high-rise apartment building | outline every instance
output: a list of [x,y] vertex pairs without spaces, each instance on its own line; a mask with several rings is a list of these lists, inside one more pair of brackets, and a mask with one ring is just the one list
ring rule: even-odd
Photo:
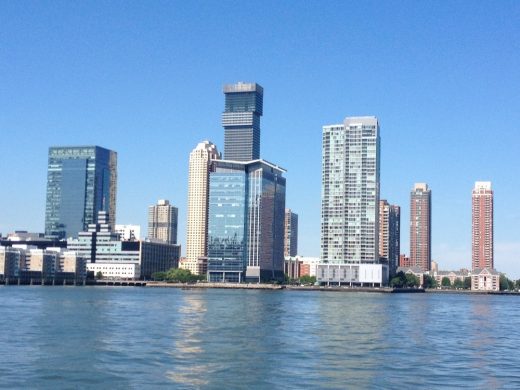
[[298,251],[298,214],[294,213],[289,209],[285,208],[285,221],[284,244],[284,256],[287,257],[292,256],[296,256]]
[[285,202],[285,180],[282,168],[263,160],[244,162],[221,160],[215,160],[212,164],[210,179],[208,242],[208,280],[214,282],[237,282],[246,281],[255,282],[275,280],[284,280],[284,243],[283,239]]
[[493,269],[494,265],[493,254],[494,256],[493,241],[493,191],[491,187],[491,182],[476,182],[472,194],[472,270],[488,268]]
[[396,205],[391,205],[385,200],[380,200],[379,209],[379,254],[380,258],[385,259],[388,263],[390,276],[394,275],[396,270],[399,265],[400,247],[400,207]]
[[99,210],[103,210],[109,213],[111,226],[115,226],[117,173],[117,153],[113,151],[96,146],[81,146],[77,147],[49,147],[46,206],[45,231],[45,236],[59,239],[73,237],[77,237],[78,233],[85,230],[89,224],[96,223]]
[[178,209],[170,204],[168,200],[159,200],[157,204],[149,206],[148,213],[148,237],[149,239],[162,241],[171,244],[177,244]]
[[197,145],[195,149],[190,153],[189,166],[188,193],[187,230],[187,242],[186,261],[182,262],[182,267],[188,269],[194,274],[201,274],[205,273],[205,261],[207,254],[208,207],[209,187],[209,176],[211,161],[220,159],[221,157],[215,145],[209,141],[203,141]]
[[223,89],[225,96],[225,109],[222,115],[222,124],[225,130],[224,158],[227,160],[242,161],[250,161],[260,158],[260,118],[263,113],[263,88],[259,85],[255,83],[240,83],[225,85]]
[[411,193],[410,208],[410,263],[414,266],[420,267],[424,271],[429,271],[431,268],[431,191],[426,183],[416,183]]
[[[322,151],[322,209],[321,232],[321,260],[326,265],[318,266],[318,281],[341,283],[364,283],[364,272],[370,268],[370,274],[375,275],[371,283],[386,283],[387,267],[383,270],[379,263],[379,225],[380,127],[376,117],[368,116],[366,117],[347,117],[343,124],[323,126]],[[363,264],[373,264],[379,267],[364,267]],[[333,265],[349,265],[342,267]]]

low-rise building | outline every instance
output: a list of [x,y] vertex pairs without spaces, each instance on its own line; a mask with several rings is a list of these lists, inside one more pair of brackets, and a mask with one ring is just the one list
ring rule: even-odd
[[398,267],[396,271],[396,273],[402,272],[406,275],[407,274],[412,274],[418,278],[421,286],[424,284],[424,275],[425,273],[421,267],[417,266],[411,266],[409,267]]
[[453,285],[456,280],[459,280],[463,282],[466,277],[470,277],[471,275],[468,269],[462,269],[458,271],[438,271],[433,273],[433,277],[434,277],[439,287],[440,286],[442,285],[442,280],[446,277],[450,280],[450,284]]
[[118,233],[112,233],[108,221],[108,215],[104,212],[99,212],[98,223],[90,224],[86,232],[80,232],[77,239],[69,240],[68,247],[87,259],[87,268],[95,274],[101,273],[103,277],[119,279],[151,279],[153,273],[166,271],[172,268],[178,268],[181,246],[157,240],[150,240],[122,241]]
[[473,270],[471,277],[471,290],[482,291],[500,291],[500,273],[494,269],[490,268],[485,268],[481,269],[477,268],[478,269]]
[[372,287],[379,287],[388,284],[388,266],[384,264],[369,264],[363,263],[347,264],[325,263],[319,263],[317,266],[317,273],[316,277],[318,283],[328,285]]

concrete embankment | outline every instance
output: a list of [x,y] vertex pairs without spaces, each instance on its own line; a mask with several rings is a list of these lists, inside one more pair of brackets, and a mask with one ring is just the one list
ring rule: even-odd
[[256,284],[234,283],[196,283],[190,284],[178,283],[156,282],[152,282],[148,281],[146,285],[148,287],[155,287],[178,288],[192,289],[199,288],[209,288],[232,289],[243,289],[266,290],[280,290],[286,287],[281,285],[267,284]]
[[351,287],[343,286],[345,287],[335,286],[286,286],[287,290],[304,291],[308,291],[339,292],[356,293],[360,292],[379,293],[424,293],[424,289],[420,288],[416,289],[401,288],[379,287]]

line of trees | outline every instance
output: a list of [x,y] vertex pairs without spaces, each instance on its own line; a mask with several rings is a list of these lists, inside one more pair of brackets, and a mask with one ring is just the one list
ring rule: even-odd
[[199,281],[206,281],[206,275],[196,275],[192,274],[190,270],[177,268],[173,268],[165,272],[156,272],[152,274],[152,278],[157,281],[162,281],[182,283],[193,283]]
[[285,278],[285,284],[295,284],[310,285],[314,285],[316,281],[316,277],[314,276],[304,275],[299,278],[295,279],[290,279],[286,273]]
[[520,279],[519,279],[515,281],[509,279],[503,274],[500,275],[499,284],[500,290],[503,291],[509,290],[510,291],[520,290]]

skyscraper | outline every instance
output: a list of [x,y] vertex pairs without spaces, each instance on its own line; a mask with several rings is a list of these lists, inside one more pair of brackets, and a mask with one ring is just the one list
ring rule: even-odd
[[208,279],[213,282],[237,282],[246,281],[255,282],[275,280],[284,280],[284,243],[285,179],[282,175],[285,171],[281,168],[264,160],[257,160],[246,162],[215,160],[212,164],[210,176],[209,217],[208,236]]
[[292,256],[296,256],[298,249],[298,214],[294,213],[289,209],[285,208],[285,222],[284,245],[284,257]]
[[240,83],[225,85],[223,89],[225,96],[225,109],[222,115],[222,124],[225,130],[224,153],[225,160],[244,161],[250,161],[260,158],[260,118],[263,113],[263,88],[259,85],[255,83]]
[[77,147],[49,147],[46,206],[45,233],[48,237],[60,238],[77,237],[78,233],[85,230],[89,224],[96,223],[98,212],[102,210],[109,213],[111,226],[115,226],[117,173],[117,153],[113,151],[96,146],[81,146]]
[[[365,117],[347,117],[343,124],[323,126],[322,151],[322,209],[321,232],[321,259],[326,265],[318,269],[318,281],[358,283],[364,284],[366,280],[359,276],[369,269],[372,276],[376,274],[370,283],[384,283],[386,279],[387,267],[384,271],[379,264],[379,214],[380,130],[377,118],[372,116]],[[331,265],[351,264],[356,266],[336,267]],[[375,264],[379,267],[367,267],[362,264]]]
[[476,182],[472,194],[472,270],[487,268],[494,269],[493,226],[493,192],[491,186],[491,182]]
[[390,275],[393,276],[399,264],[400,248],[400,207],[396,205],[391,205],[385,200],[380,200],[379,211],[379,256],[387,261],[388,261]]
[[189,269],[192,273],[197,274],[205,273],[204,267],[204,263],[207,253],[208,206],[209,188],[209,174],[211,161],[220,159],[220,154],[214,144],[209,141],[203,141],[197,145],[195,149],[190,153],[189,168],[188,192],[187,233],[187,243],[186,260],[183,264],[184,268]]
[[163,241],[170,244],[177,244],[178,209],[170,204],[168,200],[159,200],[157,204],[149,206],[148,217],[148,238]]
[[414,266],[418,266],[424,271],[429,271],[431,268],[431,191],[426,183],[416,183],[411,193],[410,208],[410,263]]

